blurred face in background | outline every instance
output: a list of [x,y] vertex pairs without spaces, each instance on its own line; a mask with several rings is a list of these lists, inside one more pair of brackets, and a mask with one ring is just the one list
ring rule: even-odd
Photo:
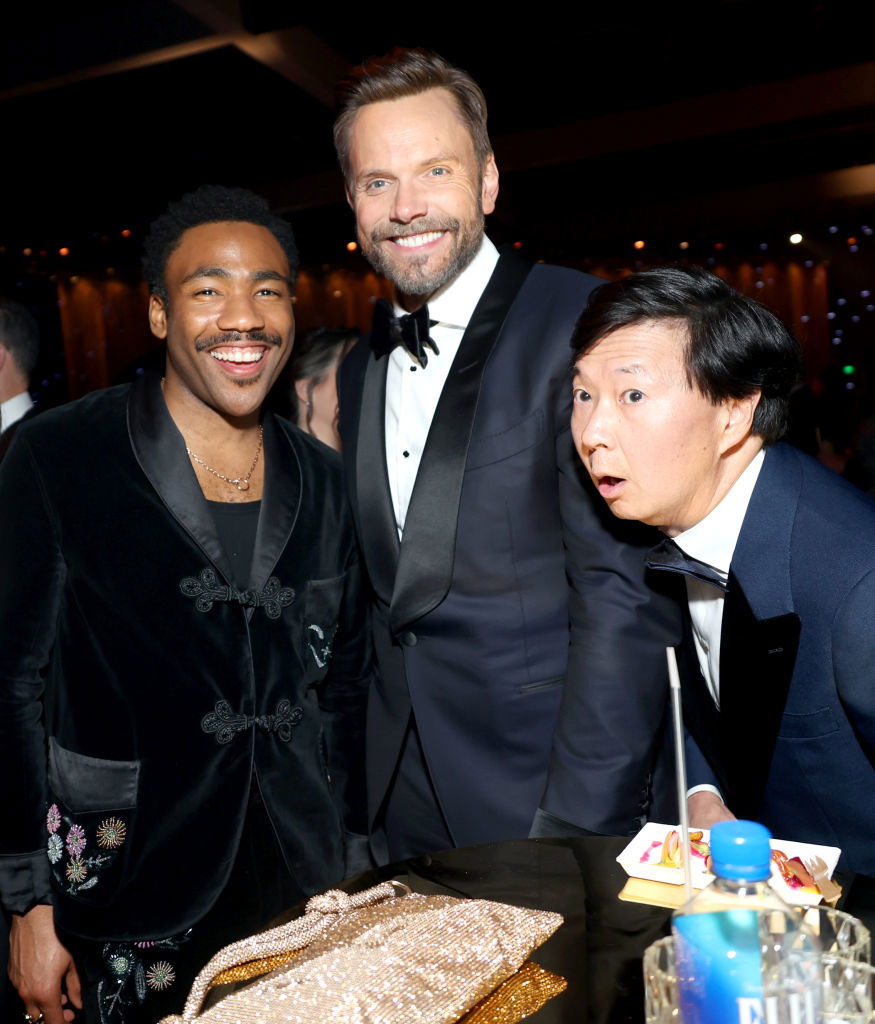
[[340,346],[337,350],[337,357],[328,369],[320,377],[298,379],[294,384],[298,399],[298,412],[297,423],[300,428],[336,450],[341,451],[341,441],[338,429],[339,409],[337,391],[337,370],[343,350]]

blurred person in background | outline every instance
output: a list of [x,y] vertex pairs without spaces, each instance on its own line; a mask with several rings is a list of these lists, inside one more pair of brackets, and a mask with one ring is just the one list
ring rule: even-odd
[[11,300],[0,300],[0,461],[4,456],[22,419],[34,415],[34,405],[29,392],[30,377],[35,367],[39,353],[39,331],[36,321],[24,306]]
[[290,362],[291,392],[292,408],[290,418],[305,432],[315,437],[336,450],[342,450],[338,426],[337,370],[340,362],[358,340],[359,332],[348,328],[325,328],[319,327],[307,332],[297,338]]

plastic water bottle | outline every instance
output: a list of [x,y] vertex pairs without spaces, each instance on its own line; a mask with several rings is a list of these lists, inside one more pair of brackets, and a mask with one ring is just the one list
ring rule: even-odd
[[673,919],[680,1013],[683,1024],[817,1024],[820,1015],[819,943],[798,913],[770,887],[770,833],[763,825],[747,821],[733,821],[716,824],[709,835],[715,880],[676,912]]

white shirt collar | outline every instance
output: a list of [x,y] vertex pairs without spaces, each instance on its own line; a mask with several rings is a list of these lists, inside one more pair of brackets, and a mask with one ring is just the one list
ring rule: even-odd
[[714,568],[724,576],[728,576],[732,557],[749,503],[763,463],[765,452],[761,448],[723,499],[706,517],[689,529],[676,536],[674,540],[685,553]]
[[[459,275],[433,294],[428,301],[429,318],[444,325],[455,327],[464,331],[467,327],[475,308],[493,273],[499,258],[498,250],[484,234],[479,248],[472,260]],[[395,315],[403,315],[406,311],[395,303]]]
[[29,393],[25,391],[0,404],[0,434],[24,416],[32,406],[33,402]]

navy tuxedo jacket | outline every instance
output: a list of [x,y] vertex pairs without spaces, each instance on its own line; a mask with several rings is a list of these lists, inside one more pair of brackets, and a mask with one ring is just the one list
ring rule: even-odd
[[22,427],[0,471],[0,778],[0,889],[5,906],[19,912],[51,898],[59,925],[84,937],[115,940],[160,938],[187,929],[211,907],[231,872],[255,774],[284,855],[302,890],[318,891],[343,877],[343,820],[358,783],[364,832],[362,745],[370,653],[357,580],[359,560],[338,457],[285,421],[266,414],[263,424],[267,474],[248,590],[239,591],[179,433],[168,412],[157,379],[149,377],[44,413]]
[[527,836],[539,805],[559,818],[593,831],[624,834],[637,829],[650,801],[651,776],[666,705],[665,630],[678,614],[671,602],[659,603],[645,585],[640,534],[613,519],[587,479],[570,436],[572,329],[598,279],[571,270],[529,263],[513,253],[502,255],[466,331],[435,411],[399,545],[385,463],[384,416],[387,359],[363,340],[341,364],[340,419],[347,476],[364,563],[374,594],[374,625],[379,674],[369,699],[367,745],[368,800],[372,817],[385,798],[412,708],[433,782],[454,842],[459,845]]
[[763,821],[776,837],[840,846],[844,852],[844,863],[855,870],[875,875],[875,503],[809,457],[788,446],[779,445],[767,451],[732,559],[721,641],[721,709],[717,713],[688,645],[683,685],[686,724],[696,741],[689,746],[689,783],[716,782],[735,815]]

